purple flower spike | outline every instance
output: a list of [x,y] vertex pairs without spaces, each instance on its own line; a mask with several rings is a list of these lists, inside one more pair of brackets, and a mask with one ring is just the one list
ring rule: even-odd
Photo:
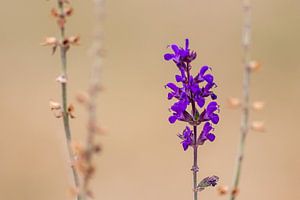
[[[190,49],[189,39],[185,39],[185,47],[181,47],[175,44],[169,45],[173,52],[164,55],[164,59],[168,61],[172,60],[175,63],[179,70],[179,74],[175,76],[176,83],[171,82],[166,85],[166,88],[170,90],[168,94],[168,100],[174,99],[177,101],[171,106],[170,110],[172,113],[168,120],[172,124],[178,121],[185,122],[193,126],[198,126],[205,122],[201,133],[195,139],[196,141],[192,138],[193,133],[189,127],[186,127],[182,135],[179,135],[183,141],[181,143],[185,151],[189,146],[196,142],[197,145],[202,145],[207,140],[213,142],[215,139],[215,135],[211,132],[213,129],[212,124],[217,124],[219,121],[219,115],[216,113],[219,111],[219,107],[216,101],[209,102],[211,98],[214,101],[217,97],[212,90],[217,86],[214,81],[214,77],[210,72],[213,70],[208,66],[202,66],[199,70],[198,74],[194,77],[191,73],[191,63],[196,57],[197,53],[191,50]],[[199,112],[200,108],[203,111]]]
[[[206,177],[200,182],[196,186],[198,169],[199,169],[197,162],[197,151],[199,146],[204,144],[207,140],[213,142],[216,137],[212,132],[214,131],[213,125],[219,123],[219,106],[216,101],[217,97],[213,90],[217,86],[214,79],[214,76],[210,73],[211,69],[209,66],[203,66],[195,76],[191,73],[192,65],[192,61],[196,58],[197,54],[189,49],[190,44],[188,38],[185,41],[185,47],[181,47],[175,44],[169,45],[174,53],[168,53],[164,55],[164,59],[168,61],[172,60],[176,65],[179,71],[179,73],[175,75],[175,83],[173,82],[168,83],[165,87],[169,90],[168,96],[168,100],[175,100],[175,101],[169,110],[171,114],[168,121],[173,124],[179,121],[187,124],[182,133],[177,135],[181,140],[181,144],[184,151],[187,151],[189,147],[193,148],[194,161],[192,166],[194,186],[194,196],[196,197],[197,193],[211,186],[215,186],[219,179],[217,176]],[[203,126],[201,132],[200,132],[198,127],[202,125]]]

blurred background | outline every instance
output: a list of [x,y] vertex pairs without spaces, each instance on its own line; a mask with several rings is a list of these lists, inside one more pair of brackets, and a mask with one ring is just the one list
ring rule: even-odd
[[[220,185],[231,185],[236,152],[239,139],[240,111],[227,109],[226,101],[229,96],[241,97],[242,69],[241,27],[243,22],[241,1],[169,0],[128,0],[106,2],[105,41],[106,56],[100,80],[106,89],[99,97],[99,120],[109,131],[98,139],[104,149],[96,159],[97,172],[92,183],[96,199],[115,200],[119,199],[130,200],[140,199],[144,200],[167,199],[179,200],[192,198],[192,151],[184,152],[176,135],[183,130],[184,124],[170,125],[167,120],[171,103],[166,99],[167,93],[163,85],[173,80],[177,69],[172,63],[163,61],[163,54],[168,51],[167,45],[173,43],[184,44],[184,38],[190,38],[191,48],[197,51],[198,57],[194,64],[195,71],[203,65],[211,65],[218,85],[217,92],[221,106],[221,120],[215,131],[217,137],[215,142],[206,144],[199,149],[199,179],[214,174],[220,176]],[[63,200],[68,198],[67,191],[71,180],[67,159],[64,134],[61,120],[55,118],[49,109],[48,103],[50,99],[60,101],[60,87],[54,80],[60,73],[60,63],[58,54],[51,56],[51,49],[38,44],[47,36],[59,36],[56,24],[50,15],[50,9],[56,5],[56,1],[51,1],[5,1],[0,8],[0,69],[0,118],[1,122],[0,157],[0,199],[19,200]],[[299,86],[300,2],[296,0],[253,0],[253,43],[251,51],[254,58],[262,64],[262,69],[251,77],[251,100],[262,100],[266,102],[266,109],[260,112],[251,112],[251,120],[265,120],[267,132],[251,132],[248,137],[242,175],[240,200],[263,200],[300,199],[300,171],[299,146],[300,136],[298,127],[300,110],[298,104],[300,95]],[[87,53],[91,45],[94,21],[92,1],[75,1],[71,2],[76,11],[67,24],[67,35],[81,35],[81,45],[70,50],[68,56],[69,86],[69,100],[75,104],[77,118],[71,121],[74,139],[80,141],[86,137],[86,110],[75,101],[76,94],[88,87],[89,70],[92,62]],[[200,199],[226,199],[227,197],[219,197],[215,189],[211,188],[200,194]]]

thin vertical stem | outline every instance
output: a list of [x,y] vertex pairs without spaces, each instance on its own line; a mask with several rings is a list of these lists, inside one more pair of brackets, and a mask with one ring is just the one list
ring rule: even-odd
[[[197,126],[193,126],[193,134],[194,138],[193,151],[193,165],[191,170],[193,171],[193,186],[194,200],[198,200],[197,180],[197,174],[199,170],[198,163],[198,153],[197,136]],[[194,99],[192,97],[191,101],[192,109],[192,113],[194,117],[196,114],[196,107]],[[188,63],[187,69],[188,67],[187,74],[187,81],[191,80],[190,79],[190,71],[191,67]]]
[[244,69],[243,90],[243,102],[241,122],[240,133],[240,140],[237,158],[235,174],[234,175],[233,188],[235,192],[232,192],[230,196],[230,200],[234,200],[236,197],[236,193],[238,190],[243,160],[244,156],[244,152],[246,137],[248,133],[249,129],[249,108],[250,86],[250,71],[249,64],[251,57],[250,51],[251,31],[251,11],[250,0],[242,0],[243,9],[244,13],[244,18],[243,33],[242,44],[244,51],[244,57],[243,61],[244,65]]
[[[196,143],[197,143],[197,126],[193,126],[194,134],[194,139],[195,143],[193,147],[193,165],[192,169],[193,173],[193,179],[194,195],[194,200],[197,200],[198,198],[198,192],[196,188],[197,188],[197,174],[199,169],[198,167],[197,160],[198,154],[197,150],[198,152],[198,147]],[[192,104],[195,105],[195,104],[196,103]]]
[[[96,102],[99,91],[101,86],[100,83],[100,73],[102,65],[102,54],[101,56],[102,48],[102,39],[103,35],[102,26],[102,21],[104,17],[104,0],[94,0],[95,17],[96,23],[94,26],[94,38],[93,43],[91,47],[91,54],[93,61],[90,72],[90,80],[88,92],[89,97],[89,101],[87,102],[88,120],[88,128],[86,142],[85,163],[90,169],[94,169],[92,161],[93,157],[96,153],[95,148],[100,147],[99,145],[95,144],[95,137],[99,131],[97,128],[97,107]],[[84,174],[82,181],[82,187],[81,192],[82,200],[86,200],[90,196],[92,191],[89,188],[89,186],[94,170],[88,170],[89,172]]]
[[[72,150],[71,146],[72,138],[69,120],[68,106],[67,95],[67,83],[62,81],[61,86],[62,95],[63,113],[63,121],[66,138],[68,152],[71,163],[72,174],[74,182],[74,183],[77,189],[80,185],[79,181],[79,177],[76,169],[74,164],[75,158],[75,156]],[[67,49],[63,44],[60,47],[61,62],[62,68],[62,74],[66,79],[67,77],[67,59],[66,52],[67,54]],[[65,30],[64,26],[60,26],[60,32],[62,44],[65,38]],[[63,15],[64,11],[64,5],[62,1],[58,0],[58,6],[62,15]],[[79,200],[81,199],[79,195],[77,195],[76,199]]]

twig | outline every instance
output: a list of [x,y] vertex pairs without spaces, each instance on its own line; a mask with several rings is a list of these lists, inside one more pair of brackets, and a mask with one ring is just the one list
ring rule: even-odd
[[98,132],[99,134],[100,129],[97,125],[96,106],[96,102],[99,91],[101,86],[100,83],[100,72],[102,64],[102,23],[104,11],[104,0],[94,0],[95,10],[95,16],[96,20],[94,40],[91,49],[91,53],[94,61],[91,68],[90,77],[90,82],[88,91],[88,95],[89,99],[86,103],[88,114],[88,127],[85,150],[82,162],[83,162],[86,167],[85,173],[83,173],[81,194],[84,200],[89,198],[87,197],[93,197],[92,192],[89,188],[89,184],[94,173],[95,169],[92,162],[92,159],[95,154],[100,151],[100,146],[97,144],[95,144],[95,137]]
[[[61,81],[61,88],[62,94],[61,92],[62,97],[63,113],[62,112],[63,121],[65,132],[67,143],[67,147],[71,163],[71,167],[73,176],[74,183],[77,190],[80,186],[80,183],[78,173],[75,166],[75,156],[73,151],[71,147],[72,137],[69,120],[68,102],[67,99],[67,81]],[[66,39],[65,34],[65,25],[64,27],[65,20],[65,16],[64,3],[62,0],[58,0],[58,6],[61,20],[59,24],[60,24],[60,37],[61,45],[59,45],[60,49],[60,53],[62,69],[62,76],[66,78],[67,80],[67,54],[68,46],[63,44]],[[76,200],[81,200],[80,195],[76,195]]]
[[251,33],[251,9],[250,0],[242,0],[242,4],[244,12],[244,18],[243,33],[242,44],[244,51],[244,57],[243,61],[244,65],[244,70],[243,91],[243,95],[242,112],[240,132],[240,140],[238,153],[237,157],[236,168],[234,175],[233,188],[232,194],[231,192],[229,200],[235,200],[238,190],[243,160],[244,158],[244,152],[246,137],[249,131],[249,108],[250,86],[250,76],[251,72],[249,66],[250,61],[251,57],[250,51]]

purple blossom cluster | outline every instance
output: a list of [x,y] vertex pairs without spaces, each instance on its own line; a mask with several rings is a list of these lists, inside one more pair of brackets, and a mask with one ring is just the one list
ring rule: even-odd
[[217,97],[215,93],[211,90],[216,86],[213,75],[207,72],[212,69],[207,66],[202,66],[196,76],[191,76],[191,68],[192,70],[191,62],[197,58],[197,54],[189,49],[189,40],[185,39],[185,48],[180,47],[175,44],[169,46],[173,51],[173,53],[168,53],[164,55],[164,59],[168,61],[172,60],[176,65],[181,73],[175,76],[176,83],[171,82],[167,83],[165,87],[170,89],[168,96],[168,100],[175,99],[177,100],[170,108],[172,114],[169,118],[169,122],[172,124],[178,121],[187,122],[190,126],[196,127],[203,123],[204,123],[202,130],[198,138],[194,136],[194,131],[187,126],[184,130],[183,133],[178,135],[182,142],[183,149],[187,150],[189,146],[196,145],[203,145],[206,140],[213,141],[215,140],[215,136],[212,132],[214,129],[212,124],[217,124],[219,121],[219,106],[216,101]]

